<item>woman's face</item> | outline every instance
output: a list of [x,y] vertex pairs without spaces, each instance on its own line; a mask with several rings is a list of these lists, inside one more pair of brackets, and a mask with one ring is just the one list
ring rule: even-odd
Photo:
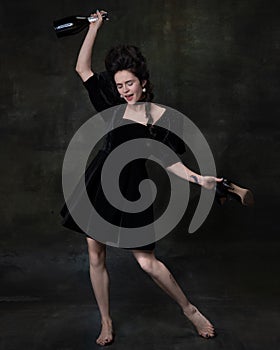
[[123,70],[117,72],[114,77],[117,89],[121,96],[125,99],[128,104],[134,104],[140,100],[142,96],[143,92],[143,88],[146,82],[140,83],[139,79],[131,72],[127,70]]

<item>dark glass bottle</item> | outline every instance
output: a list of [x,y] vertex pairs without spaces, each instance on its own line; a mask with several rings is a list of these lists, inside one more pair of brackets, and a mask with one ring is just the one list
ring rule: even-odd
[[[75,16],[71,16],[60,19],[53,22],[53,26],[56,34],[58,38],[79,33],[80,32],[84,29],[87,28],[90,22],[94,22],[98,20],[98,19],[99,18],[95,17],[77,16],[79,15]],[[102,14],[103,20],[109,20],[108,15],[109,14],[106,13]]]

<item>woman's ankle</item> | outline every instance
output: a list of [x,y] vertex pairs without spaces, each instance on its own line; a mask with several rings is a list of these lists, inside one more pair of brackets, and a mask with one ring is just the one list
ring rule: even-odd
[[182,307],[182,310],[185,315],[188,314],[189,314],[193,313],[195,309],[196,309],[194,305],[189,302],[187,302],[189,303],[183,306],[185,307]]

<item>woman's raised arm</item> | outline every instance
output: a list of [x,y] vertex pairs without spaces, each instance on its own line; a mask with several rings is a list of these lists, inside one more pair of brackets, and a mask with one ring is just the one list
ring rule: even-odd
[[91,16],[98,17],[98,21],[89,23],[89,28],[82,45],[77,59],[76,67],[76,71],[84,82],[90,77],[94,74],[92,70],[91,64],[92,58],[92,51],[93,47],[97,34],[98,29],[100,28],[103,22],[102,14],[106,12],[97,10],[95,14],[91,14]]

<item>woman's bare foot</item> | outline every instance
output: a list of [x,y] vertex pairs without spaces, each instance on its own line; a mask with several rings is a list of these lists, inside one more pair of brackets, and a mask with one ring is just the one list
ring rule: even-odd
[[97,344],[103,346],[111,344],[113,342],[114,334],[113,336],[113,331],[112,322],[110,321],[102,321],[101,324],[101,332],[99,336],[96,341]]
[[204,338],[212,338],[215,336],[215,332],[214,327],[199,311],[194,305],[190,304],[189,303],[188,307],[183,310],[184,315],[191,321],[196,328],[198,332],[198,334]]

